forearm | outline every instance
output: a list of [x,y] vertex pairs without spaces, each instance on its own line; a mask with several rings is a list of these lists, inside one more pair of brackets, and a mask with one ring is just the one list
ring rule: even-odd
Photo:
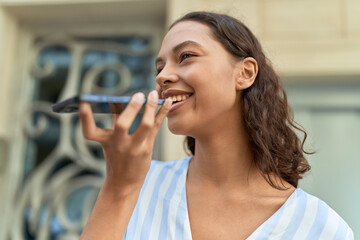
[[145,97],[143,93],[136,93],[125,109],[121,109],[121,114],[112,110],[112,129],[102,129],[96,126],[92,113],[90,104],[83,102],[80,107],[80,118],[84,137],[90,140],[98,142],[102,145],[106,162],[106,177],[93,210],[88,220],[81,236],[81,240],[97,239],[114,239],[118,240],[123,238],[125,232],[138,198],[141,188],[151,164],[151,159],[155,138],[163,120],[171,108],[172,101],[168,98],[157,112],[158,100],[158,92],[152,91],[149,95],[143,116],[140,124],[134,133],[129,134],[129,130],[133,122],[143,105]]
[[135,206],[141,189],[138,187],[119,192],[112,191],[103,186],[101,189],[93,210],[84,229],[80,238],[81,240],[100,239],[108,240],[113,239],[119,240],[123,238],[128,224]]

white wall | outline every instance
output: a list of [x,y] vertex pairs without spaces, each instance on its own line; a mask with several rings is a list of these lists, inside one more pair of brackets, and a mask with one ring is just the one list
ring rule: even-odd
[[288,87],[288,91],[290,103],[295,107],[295,118],[305,129],[309,135],[309,139],[306,144],[307,150],[316,151],[316,154],[308,156],[312,169],[299,184],[300,187],[323,200],[348,222],[356,237],[360,235],[360,120],[360,83],[338,83],[336,84],[331,84],[326,87],[318,84],[307,84],[306,87],[292,86]]

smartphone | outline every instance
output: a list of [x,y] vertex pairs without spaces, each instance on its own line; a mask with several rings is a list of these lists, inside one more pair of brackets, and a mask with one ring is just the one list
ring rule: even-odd
[[[79,102],[89,102],[91,105],[93,113],[106,113],[110,114],[114,112],[117,113],[121,113],[122,109],[124,109],[131,99],[131,96],[112,96],[108,95],[86,94],[82,94],[66,99],[53,105],[52,108],[53,112],[60,113],[74,113],[78,112],[79,108]],[[158,105],[162,105],[166,99],[158,99]],[[144,104],[148,101],[144,98]]]

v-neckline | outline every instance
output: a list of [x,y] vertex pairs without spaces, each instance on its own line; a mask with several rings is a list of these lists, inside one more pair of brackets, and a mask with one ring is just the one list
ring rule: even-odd
[[[274,219],[281,215],[285,208],[293,202],[295,198],[297,193],[300,189],[301,188],[296,188],[292,193],[276,212],[275,212],[267,219],[252,232],[246,239],[246,240],[250,240],[256,236],[263,228],[263,227]],[[184,183],[183,181],[184,187],[182,193],[186,195],[180,198],[184,201],[183,204],[185,208],[186,214],[185,225],[188,226],[187,232],[188,232],[190,236],[189,240],[192,240],[192,233],[190,223],[188,208],[187,197],[187,188],[186,183],[187,185],[187,179],[189,164],[192,157],[188,157],[187,160],[187,164],[184,170],[183,174],[185,175],[183,179],[184,179]]]

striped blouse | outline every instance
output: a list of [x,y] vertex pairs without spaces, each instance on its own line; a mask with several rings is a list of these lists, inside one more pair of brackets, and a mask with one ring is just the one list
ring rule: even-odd
[[[185,188],[188,165],[191,157],[188,157],[181,160],[166,162],[153,161],[139,196],[139,198],[130,220],[125,234],[124,239],[129,240],[149,240],[188,240],[192,239],[188,215]],[[247,240],[274,239],[307,239],[311,240],[322,239],[326,240],[333,239],[354,239],[353,232],[344,220],[324,202],[298,188],[297,188],[279,210],[278,210],[249,236]]]

